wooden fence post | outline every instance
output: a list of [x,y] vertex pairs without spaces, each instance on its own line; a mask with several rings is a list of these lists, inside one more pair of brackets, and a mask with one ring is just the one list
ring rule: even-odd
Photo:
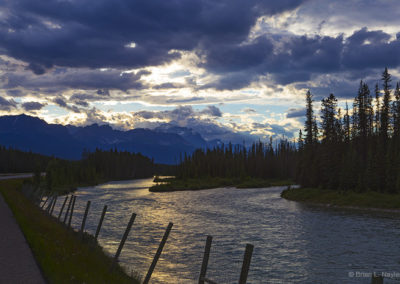
[[50,201],[47,206],[45,210],[48,214],[49,213],[51,208],[54,201],[54,196],[51,196],[50,199]]
[[242,268],[240,276],[239,284],[246,284],[247,280],[248,273],[250,265],[252,254],[254,246],[250,244],[246,244],[246,246]]
[[67,220],[70,208],[72,204],[72,202],[74,195],[71,195],[70,199],[66,212],[63,222],[65,224],[66,224],[66,220]]
[[157,251],[153,260],[151,264],[147,274],[143,282],[143,284],[148,284],[152,274],[154,270],[158,260],[162,252],[164,246],[167,240],[169,234],[172,228],[173,225],[174,224],[170,222],[165,232]]
[[57,196],[55,196],[53,204],[50,210],[50,215],[52,215],[54,210],[55,205],[57,201]]
[[58,216],[58,220],[60,220],[62,213],[64,209],[64,208],[69,196],[67,195],[65,198],[65,199],[61,208]]
[[132,213],[131,217],[128,223],[127,227],[123,236],[121,240],[120,244],[114,257],[113,266],[118,260],[118,258],[121,252],[125,242],[127,238],[133,223],[135,219],[136,215],[135,213]]
[[107,210],[107,205],[104,205],[104,206],[101,216],[99,223],[97,227],[97,229],[95,235],[95,240],[97,241],[98,236],[103,222],[105,214]]
[[48,195],[44,202],[41,206],[41,209],[43,209],[49,198],[49,197]]
[[72,203],[70,214],[69,216],[68,227],[71,227],[71,222],[73,214],[75,202],[76,200],[76,196],[74,196]]
[[207,236],[205,250],[204,252],[202,264],[199,279],[199,284],[203,284],[205,283],[204,279],[206,276],[206,274],[210,252],[212,241],[212,236]]
[[91,201],[87,201],[87,203],[83,219],[82,221],[81,230],[80,230],[82,234],[84,233],[84,229],[86,221],[86,220],[88,213],[90,207]]

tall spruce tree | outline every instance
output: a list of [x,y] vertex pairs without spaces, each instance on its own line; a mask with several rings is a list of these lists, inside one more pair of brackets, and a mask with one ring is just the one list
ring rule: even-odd
[[375,133],[379,134],[380,132],[380,110],[381,112],[380,105],[380,91],[378,83],[376,83],[375,88]]
[[390,119],[390,106],[391,96],[390,88],[391,76],[389,73],[387,68],[386,67],[382,75],[383,91],[384,93],[381,111],[380,118],[381,118],[380,133],[383,140],[384,145],[386,145],[390,129],[389,130],[390,123],[389,125]]
[[321,116],[322,122],[321,121],[322,135],[322,142],[326,143],[335,142],[337,137],[336,119],[337,111],[337,101],[336,97],[332,94],[331,93],[328,97],[322,100]]
[[313,133],[315,121],[314,117],[313,104],[313,97],[310,91],[308,91],[306,95],[306,111],[305,132],[305,145],[308,146],[312,145],[314,141],[314,137],[316,135]]
[[350,136],[351,132],[350,125],[350,119],[348,105],[346,101],[346,103],[345,114],[343,119],[344,131],[344,140],[347,144],[350,140]]
[[304,142],[301,128],[299,131],[298,143],[298,147],[299,151],[302,151],[304,147]]
[[393,135],[396,139],[397,141],[400,136],[400,87],[398,82],[396,85],[396,88],[394,94],[394,100],[392,109],[393,121]]

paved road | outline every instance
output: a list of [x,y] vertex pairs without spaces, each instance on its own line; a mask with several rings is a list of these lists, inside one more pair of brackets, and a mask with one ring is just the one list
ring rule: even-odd
[[0,193],[0,284],[19,283],[29,284],[46,283],[33,256],[32,252],[11,211]]
[[33,174],[31,173],[23,173],[25,174],[20,174],[4,175],[0,175],[0,180],[10,179],[25,178],[29,178],[33,176]]

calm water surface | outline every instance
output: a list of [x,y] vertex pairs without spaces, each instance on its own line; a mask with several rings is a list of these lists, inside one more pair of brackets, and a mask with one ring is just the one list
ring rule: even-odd
[[[119,260],[128,272],[134,271],[144,276],[150,265],[160,241],[169,222],[175,223],[151,280],[152,283],[196,283],[201,265],[206,236],[213,235],[213,241],[207,274],[207,277],[219,283],[238,283],[242,259],[246,242],[255,245],[248,279],[248,283],[370,283],[369,272],[390,273],[400,279],[400,214],[383,213],[354,210],[334,209],[307,206],[280,198],[280,193],[285,187],[274,187],[258,189],[246,189],[224,188],[207,190],[165,193],[150,193],[147,188],[153,184],[152,179],[113,182],[93,187],[81,188],[76,192],[77,200],[73,221],[74,228],[79,229],[87,199],[92,202],[86,227],[87,231],[94,235],[103,206],[107,203],[108,209],[98,241],[110,254],[114,255],[132,212],[137,213],[136,219]],[[385,279],[385,283],[400,283],[392,279]],[[58,214],[58,205],[54,213]]]

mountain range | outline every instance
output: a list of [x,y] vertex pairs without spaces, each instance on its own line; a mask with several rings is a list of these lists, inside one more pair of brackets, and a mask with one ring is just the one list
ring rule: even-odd
[[154,129],[147,129],[139,128],[125,131],[113,129],[111,126],[94,124],[87,126],[80,126],[53,124],[49,124],[45,121],[39,118],[25,115],[17,115],[13,116],[0,116],[0,145],[11,147],[21,150],[34,152],[47,155],[53,155],[60,158],[73,160],[80,159],[84,149],[92,151],[97,148],[105,150],[116,148],[121,151],[139,152],[146,156],[153,158],[158,163],[175,164],[183,153],[190,153],[199,148],[213,147],[223,142],[219,140],[206,141],[200,134],[189,128],[170,125],[169,124],[161,125]]

